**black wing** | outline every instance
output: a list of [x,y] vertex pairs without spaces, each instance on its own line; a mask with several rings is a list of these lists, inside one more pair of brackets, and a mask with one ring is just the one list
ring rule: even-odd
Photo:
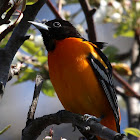
[[[98,46],[99,49],[103,49],[105,47],[107,47],[105,46],[109,43],[103,42],[93,42],[90,44],[96,44],[94,45]],[[81,39],[84,41],[89,41],[84,38]]]
[[93,44],[97,45],[99,49],[103,49],[108,43],[104,42],[93,42]]
[[96,75],[97,76],[100,83],[103,89],[106,94],[108,100],[110,104],[114,114],[116,122],[117,130],[119,133],[120,131],[119,118],[119,114],[118,103],[116,93],[113,82],[112,77],[112,68],[110,63],[106,56],[100,51],[100,49],[93,46],[96,51],[102,59],[107,66],[109,68],[105,68],[94,56],[90,53],[88,57],[89,62]]

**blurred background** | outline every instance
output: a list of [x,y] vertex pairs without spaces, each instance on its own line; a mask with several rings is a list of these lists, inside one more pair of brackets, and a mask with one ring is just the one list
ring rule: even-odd
[[[19,75],[14,77],[12,80],[7,83],[4,96],[0,102],[0,130],[4,129],[4,128],[10,124],[11,126],[7,131],[0,135],[0,140],[17,140],[21,138],[21,134],[22,130],[25,126],[28,111],[31,104],[34,90],[35,81],[35,77],[37,73],[41,73],[45,79],[44,83],[39,99],[36,112],[34,117],[40,117],[48,114],[57,112],[59,110],[64,109],[57,97],[49,79],[48,73],[47,58],[47,53],[45,50],[40,33],[33,27],[31,26],[27,34],[31,35],[30,39],[26,41],[21,47],[17,53],[13,61],[13,64],[20,65],[21,70]],[[140,1],[120,0],[97,0],[93,1],[91,0],[89,1],[91,8],[98,7],[93,17],[95,25],[95,32],[97,37],[97,41],[102,42],[108,42],[107,47],[103,51],[108,57],[112,63],[112,65],[114,68],[123,79],[130,82],[133,72],[131,68],[132,64],[132,52],[134,45],[139,47],[136,38],[136,34],[140,29]],[[88,39],[87,32],[87,26],[84,13],[79,2],[75,0],[70,1],[66,0],[57,0],[59,1],[52,0],[51,2],[58,11],[59,14],[64,18],[70,21],[77,29],[81,33],[84,38]],[[54,125],[49,127],[44,130],[38,140],[43,140],[48,134],[52,127],[54,131],[54,135],[53,139],[58,140],[65,138],[69,140],[75,140],[82,136],[77,129],[74,133],[73,128],[71,124],[63,124],[58,126]],[[124,129],[128,127],[128,99],[124,98],[121,94],[118,94],[119,107],[120,107],[122,119],[121,122],[121,132],[124,133]],[[49,6],[45,4],[38,13],[36,17],[36,21],[51,20],[56,18]],[[138,93],[140,90],[140,74],[138,70],[138,76],[137,82],[132,82],[137,86],[132,88]],[[115,83],[120,90],[125,94],[126,90],[122,87],[125,87],[119,81],[114,78]],[[10,32],[2,41],[0,45],[1,48],[5,46],[12,32]],[[11,18],[13,22],[17,19],[18,15],[16,11]],[[0,26],[0,32],[7,28],[8,24],[4,24]],[[140,110],[139,101],[137,101],[137,110]],[[17,1],[10,1],[13,5]],[[29,3],[26,4],[32,5],[34,1]],[[21,6],[17,9],[20,10]],[[139,65],[137,65],[137,66],[139,70]]]

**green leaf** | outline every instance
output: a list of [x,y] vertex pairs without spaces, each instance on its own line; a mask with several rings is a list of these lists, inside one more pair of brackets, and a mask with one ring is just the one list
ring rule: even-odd
[[4,133],[6,131],[12,126],[10,125],[6,126],[3,130],[0,131],[0,135]]
[[116,47],[112,46],[107,46],[109,47],[106,47],[103,51],[107,56],[110,61],[111,62],[115,62],[116,61],[115,57],[118,52],[118,49]]
[[134,30],[131,19],[129,22],[129,20],[125,20],[127,21],[120,23],[116,29],[116,33],[114,35],[115,38],[119,36],[130,37],[134,37],[134,33],[133,28]]
[[12,33],[11,31],[10,33],[8,33],[5,37],[0,43],[0,48],[4,48],[6,45]]
[[73,4],[78,3],[78,0],[66,0],[66,3],[69,4]]
[[47,56],[40,56],[36,58],[38,59],[38,61],[42,64],[46,63],[47,59]]
[[140,137],[140,130],[139,130],[136,128],[127,128],[123,131],[127,134],[130,134],[136,136],[136,137]]
[[130,37],[134,37],[134,31],[133,30],[129,30],[129,31],[117,33],[116,33],[112,36],[115,38],[119,36]]
[[45,80],[47,81],[44,81],[42,88],[42,90],[41,90],[44,94],[49,96],[54,97],[55,96],[54,92],[55,94],[55,91],[52,84],[50,80]]
[[22,46],[21,45],[21,49],[22,49],[26,52],[32,55],[33,55],[37,54],[41,56],[42,54],[41,50],[40,52],[40,47],[35,45],[35,43],[34,42],[30,40],[26,40]]
[[23,71],[22,72],[23,75],[13,84],[17,84],[30,80],[34,81],[33,80],[35,79],[38,72],[30,68],[27,68]]
[[39,0],[27,0],[26,6],[27,5],[32,5],[38,1]]

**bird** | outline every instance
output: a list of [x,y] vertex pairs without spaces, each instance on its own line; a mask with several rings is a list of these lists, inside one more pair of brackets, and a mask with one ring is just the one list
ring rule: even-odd
[[[102,51],[104,43],[100,42],[91,42],[83,38],[73,25],[68,21],[61,19],[55,19],[53,20],[40,22],[28,21],[33,25],[41,32],[46,49],[48,52],[48,62],[50,79],[59,99],[66,110],[75,113],[83,115],[87,114],[95,116],[101,119],[100,123],[105,126],[117,132],[120,132],[120,114],[115,88],[112,77],[112,68],[110,63],[108,59]],[[97,139],[101,139],[98,136]]]

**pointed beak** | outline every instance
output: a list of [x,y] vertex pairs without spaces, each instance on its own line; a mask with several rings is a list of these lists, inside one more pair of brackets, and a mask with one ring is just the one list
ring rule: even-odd
[[48,31],[49,26],[45,25],[47,24],[37,22],[29,21],[28,22],[30,23],[36,27],[36,28],[40,30],[41,29],[47,30]]

